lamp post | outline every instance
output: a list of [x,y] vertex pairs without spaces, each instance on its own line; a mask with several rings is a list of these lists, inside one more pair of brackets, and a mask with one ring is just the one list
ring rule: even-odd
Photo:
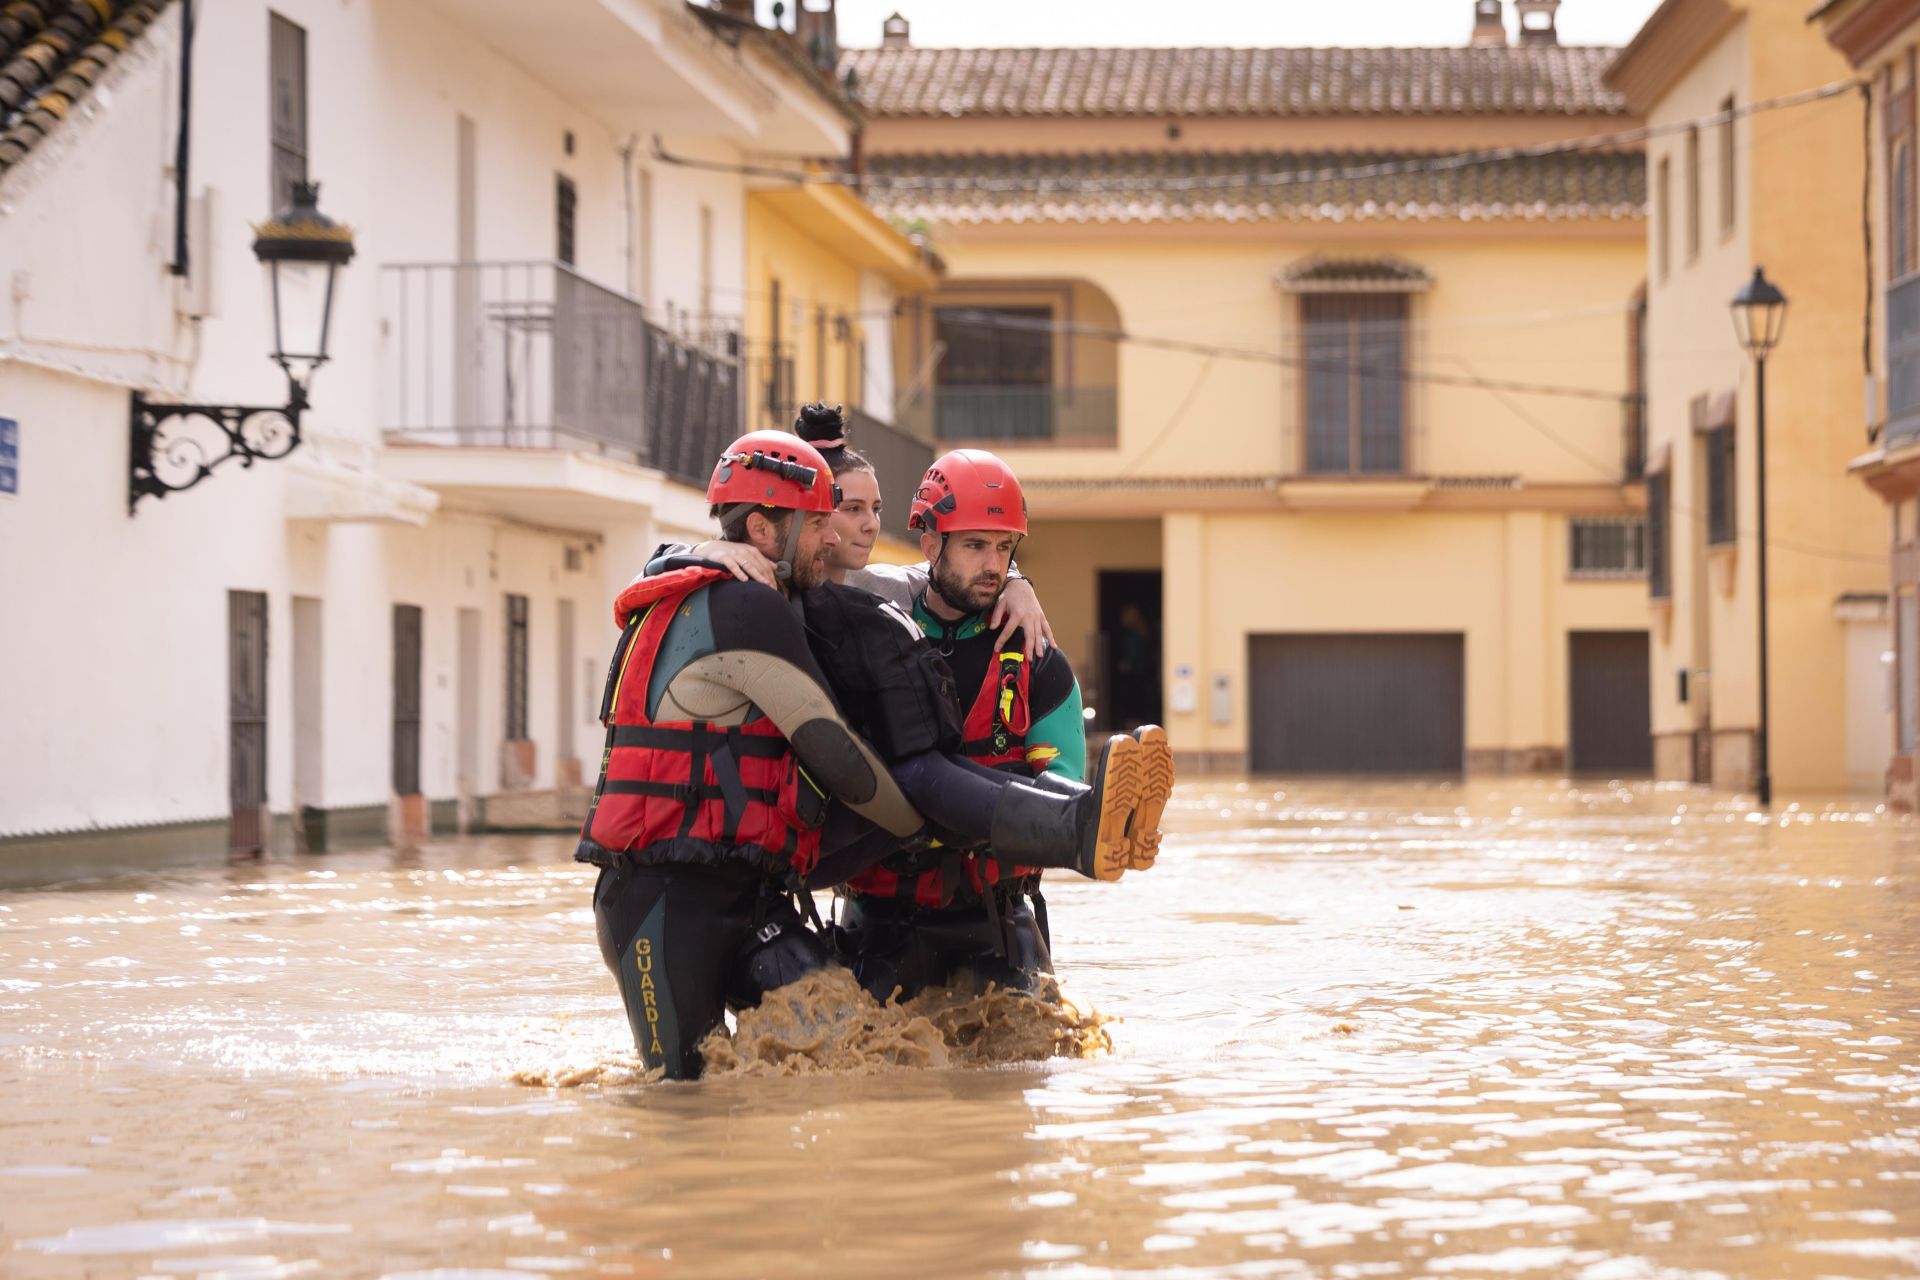
[[[253,249],[264,270],[273,319],[274,347],[271,357],[288,378],[288,401],[283,407],[151,402],[136,391],[132,398],[129,471],[129,515],[143,496],[159,498],[193,487],[229,459],[238,458],[243,467],[287,456],[301,443],[301,413],[309,406],[308,391],[315,370],[327,361],[331,310],[337,273],[354,255],[353,234],[318,211],[318,183],[295,183],[293,203],[257,230]],[[203,430],[209,423],[219,435]]]
[[1730,302],[1735,329],[1741,343],[1755,363],[1755,445],[1757,480],[1757,529],[1759,721],[1756,733],[1757,767],[1756,791],[1761,805],[1770,806],[1772,799],[1769,739],[1768,552],[1766,437],[1766,365],[1769,355],[1782,339],[1788,301],[1786,295],[1764,276],[1764,268],[1756,267],[1751,278]]

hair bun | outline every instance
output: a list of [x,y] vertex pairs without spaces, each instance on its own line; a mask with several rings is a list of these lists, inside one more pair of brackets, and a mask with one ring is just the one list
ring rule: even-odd
[[847,430],[842,406],[830,406],[823,402],[813,402],[801,406],[795,425],[795,432],[802,439],[823,450],[845,447]]

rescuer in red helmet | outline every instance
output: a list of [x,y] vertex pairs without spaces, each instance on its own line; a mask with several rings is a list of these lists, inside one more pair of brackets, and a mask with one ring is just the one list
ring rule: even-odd
[[[635,581],[615,601],[621,631],[601,709],[609,734],[600,778],[575,857],[602,868],[593,901],[602,956],[615,974],[642,1058],[675,1079],[700,1073],[699,1043],[730,1007],[752,1006],[764,993],[829,963],[825,942],[804,924],[792,898],[809,876],[820,874],[829,796],[855,812],[866,826],[840,821],[826,841],[835,880],[906,844],[1014,847],[1027,860],[1112,880],[1134,860],[1129,838],[1145,780],[1134,752],[1112,757],[1097,786],[1053,795],[947,754],[961,745],[948,674],[911,624],[866,593],[824,584],[836,497],[827,466],[811,446],[783,432],[755,432],[735,441],[717,462],[707,494],[728,542],[750,546],[779,566],[779,593],[736,580],[723,568],[699,562]],[[852,733],[806,640],[815,619],[856,641],[868,679],[849,692],[885,757]]]
[[[962,754],[979,765],[1027,778],[1042,789],[1072,790],[1087,773],[1083,702],[1070,662],[1059,649],[1043,649],[1029,659],[1021,635],[995,636],[989,614],[1006,588],[1016,547],[1028,530],[1026,502],[1018,479],[1002,459],[984,450],[956,449],[934,460],[913,496],[909,516],[927,560],[927,586],[912,601],[912,616],[954,672],[963,724]],[[838,906],[840,936],[860,980],[872,991],[914,992],[966,972],[1010,989],[1033,989],[1053,969],[1040,865],[1025,863],[1004,844],[958,857],[905,850],[849,878]],[[1111,738],[1103,752],[1136,751],[1145,784],[1129,847],[1131,869],[1145,869],[1157,855],[1161,815],[1174,778],[1171,752],[1163,728],[1145,725],[1132,736]]]

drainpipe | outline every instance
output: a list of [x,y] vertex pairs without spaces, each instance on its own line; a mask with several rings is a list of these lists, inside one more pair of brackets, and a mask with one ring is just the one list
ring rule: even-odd
[[[179,115],[175,162],[176,206],[175,241],[171,275],[184,278],[189,268],[188,222],[190,115],[194,24],[192,0],[182,0],[182,40],[178,111]],[[269,218],[278,211],[269,209]]]

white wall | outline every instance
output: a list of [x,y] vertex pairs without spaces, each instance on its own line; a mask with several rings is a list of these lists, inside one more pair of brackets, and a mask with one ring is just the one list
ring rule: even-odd
[[[267,358],[271,326],[249,227],[269,215],[268,5],[242,0],[197,10],[190,192],[215,200],[210,237],[192,251],[214,282],[212,315],[195,321],[178,312],[171,259],[179,8],[168,9],[79,112],[0,185],[0,278],[16,285],[0,302],[0,415],[21,422],[21,494],[0,502],[0,667],[10,674],[0,755],[0,835],[216,818],[228,813],[227,591],[256,589],[269,595],[269,807],[284,812],[294,801],[294,597],[318,601],[320,723],[301,736],[318,748],[298,801],[336,808],[386,803],[391,787],[392,605],[419,604],[423,612],[422,790],[431,798],[454,797],[458,783],[459,610],[481,613],[479,790],[498,787],[505,690],[505,594],[530,597],[528,730],[537,745],[536,787],[552,786],[559,757],[578,757],[591,782],[602,735],[590,712],[614,640],[609,601],[659,539],[700,531],[705,513],[695,493],[570,533],[446,506],[426,526],[289,519],[287,464],[227,465],[196,489],[126,511],[129,390],[216,403],[283,403],[285,380]],[[382,264],[457,257],[456,120],[475,121],[480,258],[546,261],[555,255],[554,174],[575,180],[578,270],[614,290],[631,279],[622,144],[637,135],[636,166],[650,169],[653,312],[696,309],[705,271],[721,310],[743,290],[744,181],[649,161],[645,123],[599,120],[448,19],[459,11],[400,0],[279,0],[273,8],[308,31],[309,176],[322,182],[322,209],[354,227],[359,256],[340,278],[330,362],[314,381],[305,455],[376,465],[383,445],[382,380],[394,355],[383,335]],[[575,613],[572,710],[561,709],[557,620],[562,599]],[[737,141],[668,136],[676,152],[737,161]],[[712,211],[712,262],[698,254],[701,208]]]

